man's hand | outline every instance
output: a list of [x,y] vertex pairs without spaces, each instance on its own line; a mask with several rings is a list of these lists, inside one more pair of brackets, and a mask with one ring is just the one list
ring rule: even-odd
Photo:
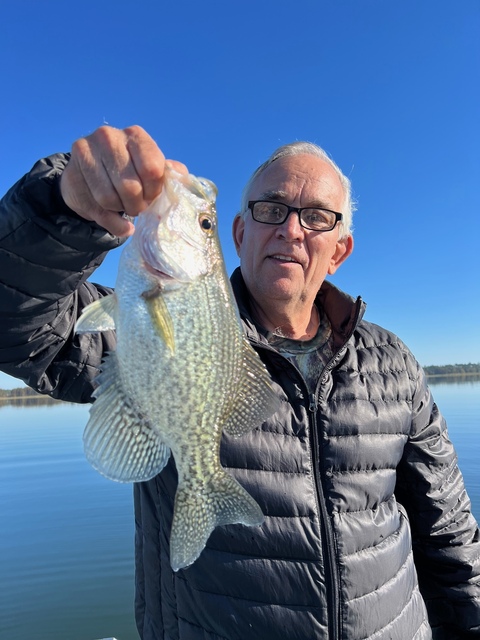
[[[75,142],[72,147],[71,157],[61,177],[60,188],[62,196],[66,204],[81,217],[94,221],[112,234],[118,236],[130,236],[134,230],[134,225],[120,214],[124,212],[130,216],[136,216],[147,207],[161,191],[165,165],[165,157],[153,139],[140,126],[133,126],[122,130],[103,125],[90,135]],[[187,172],[186,167],[180,163],[170,161],[179,172]]]

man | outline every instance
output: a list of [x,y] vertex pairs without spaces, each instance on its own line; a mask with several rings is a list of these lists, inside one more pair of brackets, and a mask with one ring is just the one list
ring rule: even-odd
[[[224,436],[221,461],[258,501],[266,517],[263,527],[217,526],[197,562],[175,574],[170,569],[168,543],[176,481],[173,461],[152,481],[135,485],[136,537],[136,614],[142,640],[200,639],[451,640],[480,637],[480,539],[446,427],[431,397],[422,371],[404,344],[390,332],[362,320],[364,306],[325,281],[352,253],[350,186],[340,170],[318,147],[302,143],[281,148],[254,174],[245,191],[243,209],[234,221],[233,233],[242,266],[231,277],[247,337],[267,365],[279,397],[279,409],[269,420],[238,440]],[[160,192],[165,159],[153,140],[139,126],[121,130],[104,127],[74,144],[70,157],[61,154],[40,162],[3,198],[0,219],[0,294],[1,300],[0,365],[44,393],[79,402],[89,402],[104,351],[115,347],[112,333],[72,335],[74,323],[84,305],[109,291],[86,281],[106,253],[134,231],[130,220],[117,212],[135,216]]]

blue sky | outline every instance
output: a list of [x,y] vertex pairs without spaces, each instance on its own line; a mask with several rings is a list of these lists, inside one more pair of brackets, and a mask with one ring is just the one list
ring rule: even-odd
[[[279,145],[295,140],[312,140],[325,148],[351,179],[358,208],[355,218],[355,252],[331,281],[352,294],[367,300],[367,319],[392,329],[408,344],[422,365],[480,361],[480,257],[480,116],[480,3],[476,0],[295,0],[192,1],[19,0],[2,5],[0,24],[0,74],[3,97],[0,103],[0,193],[4,193],[39,157],[70,148],[72,142],[104,123],[119,127],[137,123],[147,129],[168,156],[185,162],[192,172],[212,179],[219,188],[218,206],[221,238],[229,272],[238,264],[230,234],[231,221],[237,209],[241,190],[250,173]],[[118,253],[110,255],[94,279],[107,284],[114,284]],[[0,375],[0,388],[13,383]]]

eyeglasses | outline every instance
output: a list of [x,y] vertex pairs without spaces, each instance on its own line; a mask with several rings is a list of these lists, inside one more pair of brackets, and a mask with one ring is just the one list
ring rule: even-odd
[[308,208],[300,208],[292,207],[283,203],[262,200],[258,201],[249,201],[248,206],[255,221],[266,224],[277,225],[283,224],[292,212],[296,212],[299,217],[300,225],[307,229],[322,232],[333,230],[337,223],[342,220],[343,216],[342,214],[327,209],[307,207]]

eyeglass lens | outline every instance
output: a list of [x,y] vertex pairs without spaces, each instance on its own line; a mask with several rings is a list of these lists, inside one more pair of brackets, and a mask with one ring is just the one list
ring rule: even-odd
[[253,203],[252,214],[254,219],[259,222],[277,225],[281,224],[285,221],[289,214],[295,211],[299,214],[300,224],[306,228],[313,230],[329,230],[333,229],[338,219],[336,213],[318,208],[305,208],[297,209],[289,207],[282,203],[278,203],[263,201]]

